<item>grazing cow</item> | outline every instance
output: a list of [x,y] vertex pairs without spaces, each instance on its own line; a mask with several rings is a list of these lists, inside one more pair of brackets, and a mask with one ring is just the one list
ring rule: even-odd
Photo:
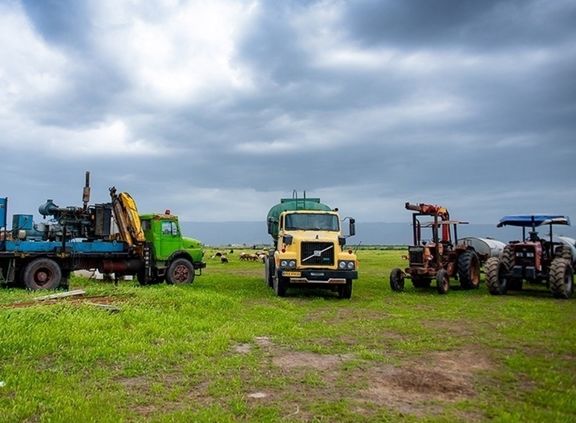
[[225,256],[227,255],[221,254],[220,259],[222,264],[223,263],[227,263],[229,262],[227,257]]

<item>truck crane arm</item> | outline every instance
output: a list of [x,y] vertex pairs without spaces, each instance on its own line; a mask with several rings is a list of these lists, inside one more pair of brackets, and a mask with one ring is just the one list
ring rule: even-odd
[[418,204],[413,204],[406,202],[404,207],[408,210],[416,211],[424,215],[438,216],[444,221],[449,220],[449,213],[447,209],[443,207],[436,205],[422,203]]
[[[443,221],[449,221],[450,217],[447,209],[441,206],[423,203],[417,204],[413,204],[406,202],[404,207],[408,210],[416,211],[423,215],[437,216]],[[448,224],[442,224],[442,241],[449,242],[450,240],[450,230]]]
[[144,244],[145,238],[135,200],[126,192],[116,194],[116,188],[111,186],[110,191],[114,216],[117,223],[121,239],[131,246]]

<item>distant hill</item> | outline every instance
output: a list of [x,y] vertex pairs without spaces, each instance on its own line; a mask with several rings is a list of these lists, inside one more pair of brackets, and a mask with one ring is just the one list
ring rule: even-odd
[[[267,233],[265,222],[181,222],[184,235],[201,240],[204,244],[212,246],[235,245],[250,245],[271,244],[271,238]],[[408,223],[357,222],[356,227],[357,234],[348,240],[348,245],[356,245],[360,243],[364,245],[404,245],[412,243],[412,225]],[[458,226],[458,237],[472,236],[493,238],[506,242],[510,240],[516,240],[521,238],[521,228],[497,228],[495,224],[469,224]],[[576,227],[555,227],[555,234],[576,238]],[[544,236],[547,232],[547,228],[541,228],[539,236]]]

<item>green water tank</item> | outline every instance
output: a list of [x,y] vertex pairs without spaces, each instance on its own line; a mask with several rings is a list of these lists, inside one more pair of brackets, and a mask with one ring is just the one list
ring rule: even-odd
[[289,211],[303,210],[316,211],[331,211],[332,209],[327,205],[321,202],[319,198],[283,198],[281,201],[270,209],[267,216],[268,233],[276,240],[278,233],[279,217],[282,212]]

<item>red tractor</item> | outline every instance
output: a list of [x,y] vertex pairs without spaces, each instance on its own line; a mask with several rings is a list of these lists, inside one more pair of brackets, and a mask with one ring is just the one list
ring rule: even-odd
[[[571,297],[574,291],[573,280],[573,259],[571,247],[563,243],[553,236],[553,225],[570,225],[568,217],[560,215],[539,215],[524,215],[506,216],[502,218],[497,226],[514,226],[522,228],[522,241],[513,241],[507,244],[500,257],[489,258],[485,265],[486,281],[489,292],[494,295],[501,295],[506,294],[508,290],[521,290],[524,281],[533,282],[544,282],[554,297],[566,299]],[[549,224],[549,237],[539,238],[536,228]],[[526,233],[528,227],[530,231]]]
[[[392,269],[390,276],[390,286],[393,291],[403,291],[405,278],[410,278],[415,288],[426,288],[430,287],[432,279],[436,279],[438,293],[443,294],[448,292],[450,285],[450,278],[454,277],[458,279],[463,289],[469,289],[478,288],[480,281],[480,260],[472,246],[467,243],[459,243],[457,235],[457,226],[468,222],[451,221],[447,209],[440,206],[428,204],[411,204],[407,202],[404,208],[416,212],[412,214],[413,236],[413,245],[408,247],[408,254],[409,266],[403,270],[399,268]],[[431,236],[424,240],[423,236],[423,229],[429,229]],[[430,217],[433,219],[421,223],[421,217]]]

